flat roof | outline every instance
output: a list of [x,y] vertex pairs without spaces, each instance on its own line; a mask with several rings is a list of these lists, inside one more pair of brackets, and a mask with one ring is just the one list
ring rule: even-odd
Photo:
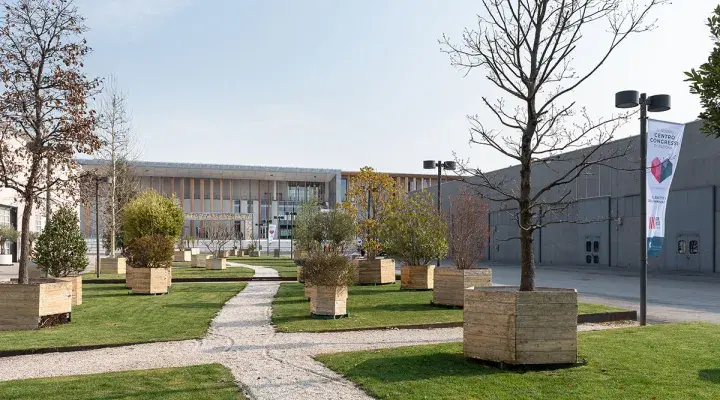
[[[292,167],[260,166],[242,165],[163,162],[142,161],[132,161],[128,163],[136,175],[142,176],[205,178],[244,179],[299,181],[328,181],[340,174],[341,170],[337,169],[304,168]],[[85,167],[97,167],[109,164],[109,160],[83,159],[78,159],[78,163]]]

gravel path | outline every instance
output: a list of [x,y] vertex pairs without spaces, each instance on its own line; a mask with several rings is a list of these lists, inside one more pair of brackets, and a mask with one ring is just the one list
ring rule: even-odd
[[232,262],[228,261],[226,265],[233,267],[243,267],[255,270],[255,277],[280,277],[277,271],[273,269],[262,266],[258,266],[248,265],[241,263]]
[[[371,399],[352,383],[312,359],[315,354],[343,351],[372,349],[449,342],[462,340],[462,328],[415,330],[382,330],[355,332],[321,333],[276,333],[271,324],[271,302],[279,287],[280,282],[250,282],[244,290],[225,304],[212,323],[208,335],[202,340],[194,340],[137,345],[118,348],[66,353],[58,353],[0,358],[0,380],[6,380],[87,374],[115,371],[184,366],[218,362],[231,369],[237,381],[251,399]],[[269,276],[277,271],[267,268],[237,264],[257,270],[258,276]],[[602,324],[593,326],[581,325],[580,330],[606,329],[614,325]]]

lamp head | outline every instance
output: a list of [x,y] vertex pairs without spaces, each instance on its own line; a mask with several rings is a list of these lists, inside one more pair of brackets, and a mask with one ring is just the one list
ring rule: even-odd
[[657,95],[653,95],[648,98],[648,112],[662,112],[667,111],[671,109],[671,100],[670,95],[662,94]]
[[435,162],[434,160],[427,160],[423,161],[423,168],[426,169],[433,169],[436,167]]
[[618,108],[633,108],[639,106],[639,92],[632,90],[628,90],[626,91],[620,91],[615,94],[615,106]]
[[443,164],[444,169],[447,170],[454,171],[456,168],[456,162],[454,161],[445,161]]

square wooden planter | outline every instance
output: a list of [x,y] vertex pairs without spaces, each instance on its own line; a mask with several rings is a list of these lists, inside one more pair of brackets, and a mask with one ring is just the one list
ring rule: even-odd
[[357,276],[357,283],[362,285],[365,284],[387,284],[395,282],[395,261],[392,259],[377,258],[372,260],[363,259],[358,261]]
[[207,263],[211,256],[208,254],[198,254],[196,255],[192,255],[191,258],[191,267],[196,268],[205,268]]
[[126,274],[127,265],[126,264],[126,258],[122,257],[116,257],[112,258],[109,257],[105,258],[100,258],[100,274]]
[[173,261],[176,262],[190,262],[191,260],[191,250],[177,250],[174,252]]
[[225,258],[214,258],[206,261],[206,269],[213,270],[225,270],[227,267],[227,263],[226,265],[227,259]]
[[476,287],[465,290],[464,324],[464,333],[463,337],[464,353],[467,357],[500,363],[526,365],[553,364],[577,364],[577,291],[573,289],[539,288],[532,292],[521,292],[518,287]]
[[171,268],[133,268],[132,275],[132,292],[136,294],[162,294],[167,293],[171,284],[172,274]]
[[411,266],[403,265],[401,268],[401,289],[422,290],[432,290],[434,283],[434,276],[435,266]]
[[310,285],[309,283],[305,282],[304,285],[305,286],[304,293],[306,299],[311,300],[314,296],[316,293],[316,289],[315,287]]
[[471,287],[492,286],[492,270],[489,268],[482,268],[461,270],[456,268],[437,268],[435,271],[435,284],[433,292],[433,304],[446,306],[463,307],[464,303],[464,293],[465,289]]
[[228,258],[230,255],[230,251],[228,250],[218,250],[220,251],[216,251],[215,256],[217,258]]
[[311,308],[311,317],[328,318],[339,318],[347,316],[347,304],[348,292],[347,287],[340,287],[318,286],[315,288],[315,292],[311,298],[310,308]]
[[200,248],[196,247],[192,247],[194,248],[190,248],[191,256],[194,255],[199,255],[200,253]]
[[77,276],[60,277],[55,279],[62,281],[70,282],[72,286],[72,297],[71,302],[73,306],[82,305],[82,275],[75,275]]
[[52,279],[46,279],[41,282],[32,280],[29,285],[22,285],[15,283],[0,283],[0,331],[31,330],[39,329],[49,316],[58,316],[65,321],[69,321],[72,307],[72,283],[68,281],[63,281]]

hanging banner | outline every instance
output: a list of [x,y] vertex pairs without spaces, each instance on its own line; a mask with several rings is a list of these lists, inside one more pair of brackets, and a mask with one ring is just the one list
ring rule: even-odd
[[276,238],[276,225],[272,224],[270,224],[268,228],[268,234],[269,242],[272,243]]
[[646,177],[647,187],[646,195],[647,213],[646,234],[647,252],[648,256],[656,257],[660,255],[664,240],[666,207],[672,182],[678,163],[685,125],[681,124],[648,119]]

